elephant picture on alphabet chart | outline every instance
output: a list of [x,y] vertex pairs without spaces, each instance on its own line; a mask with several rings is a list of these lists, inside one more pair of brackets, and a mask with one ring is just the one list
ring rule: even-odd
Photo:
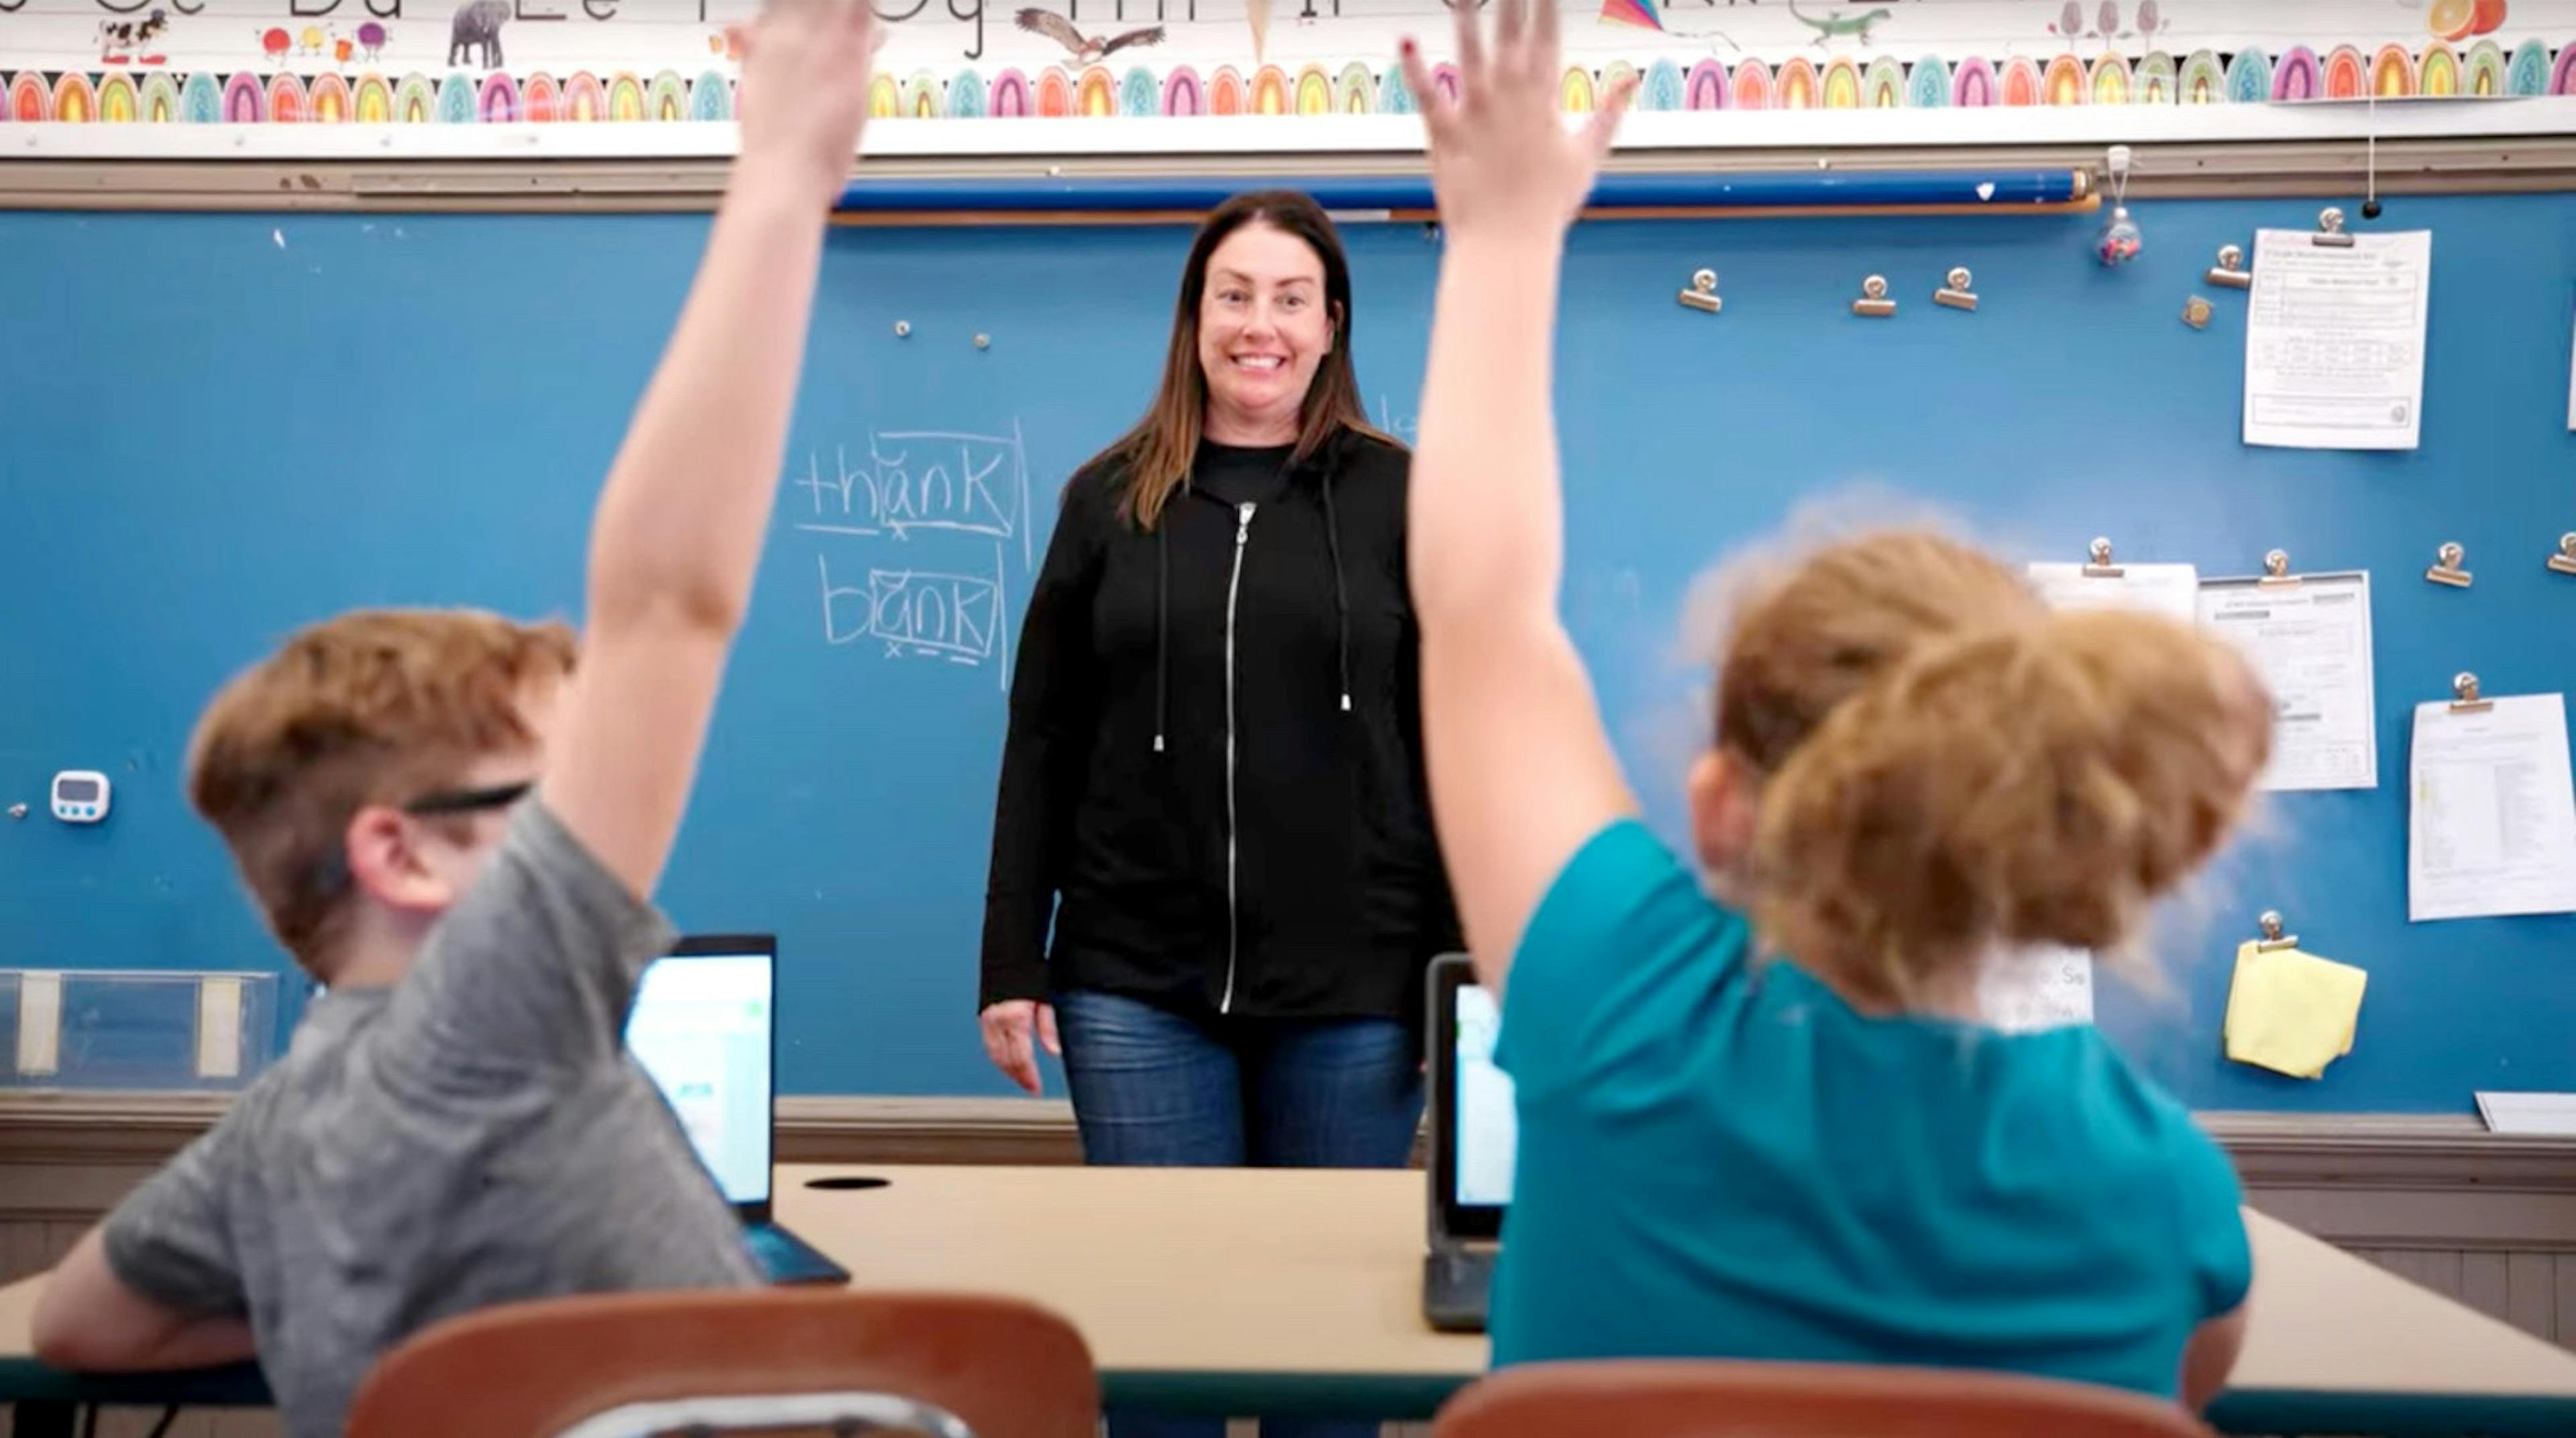
[[488,70],[501,68],[504,64],[501,31],[511,12],[510,0],[470,0],[456,11],[452,20],[448,63],[452,66],[466,65],[468,53],[481,51],[480,67]]

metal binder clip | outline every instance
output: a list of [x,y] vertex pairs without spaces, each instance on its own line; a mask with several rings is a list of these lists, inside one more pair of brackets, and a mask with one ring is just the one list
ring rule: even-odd
[[2548,557],[2547,566],[2550,570],[2561,574],[2576,575],[2576,531],[2560,536],[2558,552]]
[[2216,266],[2205,273],[2205,281],[2211,285],[2239,289],[2250,288],[2252,276],[2244,267],[2244,252],[2240,246],[2228,243],[2218,249]]
[[2194,329],[2205,329],[2213,315],[2213,307],[2210,301],[2203,297],[2195,295],[2188,299],[2182,313],[2182,321]]
[[2486,712],[2492,709],[2493,701],[2481,698],[2478,678],[2473,673],[2463,672],[2456,675],[2453,682],[2455,698],[2448,707],[2454,713]]
[[2257,951],[2272,952],[2295,949],[2299,942],[2297,934],[2284,934],[2284,918],[2277,910],[2266,910],[2259,915],[2258,924],[2261,936],[2256,945]]
[[1888,284],[1884,277],[1872,274],[1863,281],[1863,298],[1853,301],[1852,311],[1855,315],[1867,317],[1892,317],[1896,311],[1896,302],[1887,298]]
[[2355,243],[2355,238],[2344,230],[2345,214],[2339,207],[2329,207],[2321,212],[2319,219],[2319,231],[2311,236],[2312,244],[2325,247],[2352,248]]
[[1690,287],[1680,292],[1678,298],[1682,305],[1713,314],[1721,312],[1723,301],[1716,291],[1717,277],[1715,270],[1703,268],[1696,271],[1691,278]]
[[2472,584],[2473,576],[2462,567],[2465,555],[2463,547],[2455,542],[2445,542],[2437,552],[2437,564],[2426,571],[2425,577],[2429,581],[2447,586],[2465,588]]
[[1954,267],[1947,272],[1945,287],[1937,290],[1934,299],[1937,304],[1958,309],[1973,311],[1978,308],[1978,296],[1971,291],[1972,277],[1971,271],[1964,267]]
[[2289,571],[2289,557],[2285,550],[2276,548],[2267,552],[2264,558],[2264,572],[2257,580],[2258,587],[2269,588],[2297,588],[2301,582],[2300,578]]
[[2125,575],[2125,568],[2113,563],[2113,545],[2107,537],[2096,537],[2090,543],[2088,551],[2088,563],[2084,566],[2083,573],[2085,577],[2119,578]]

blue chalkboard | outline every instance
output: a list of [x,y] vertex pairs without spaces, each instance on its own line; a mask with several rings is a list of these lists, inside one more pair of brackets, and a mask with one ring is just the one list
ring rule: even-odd
[[[2089,261],[2090,219],[1859,219],[1586,225],[1570,260],[1560,381],[1572,514],[1567,606],[1639,782],[1671,824],[1673,781],[1705,722],[1677,624],[1693,577],[1812,497],[1866,483],[1929,499],[2028,557],[2075,558],[2098,532],[2127,556],[2245,574],[2276,544],[2304,567],[2373,570],[2381,705],[2381,788],[2292,797],[2157,934],[2170,993],[2104,995],[2104,1026],[2201,1108],[2465,1110],[2475,1087],[2576,1088],[2576,918],[2407,925],[2403,777],[2411,706],[2470,668],[2498,695],[2576,682],[2576,585],[2541,564],[2576,515],[2565,408],[2576,196],[2392,200],[2384,224],[2435,230],[2430,389],[2419,453],[2375,456],[2247,450],[2237,442],[2244,296],[2200,284],[2216,248],[2265,226],[2312,227],[2316,201],[2141,205],[2148,253],[2118,272]],[[120,804],[106,826],[0,825],[0,966],[276,965],[213,839],[183,808],[177,770],[193,713],[221,678],[299,623],[353,604],[454,603],[571,614],[591,499],[689,278],[705,222],[681,217],[11,215],[0,217],[0,800],[40,798],[54,768],[110,770]],[[993,1093],[969,1015],[991,793],[1015,619],[1064,475],[1139,411],[1156,371],[1186,232],[1157,228],[848,230],[835,233],[776,529],[665,902],[682,925],[783,935],[783,1086],[792,1092]],[[2372,970],[2358,1049],[2313,1085],[2226,1065],[2216,1051],[2228,956],[2261,907],[2282,908],[2312,948]],[[1417,395],[1436,247],[1417,226],[1354,228],[1360,369],[1373,406],[1401,430]],[[2440,590],[2417,577],[2444,539],[2465,543],[2476,588]],[[1971,315],[1929,303],[1948,267],[1970,265],[1984,306]],[[1681,308],[1674,295],[1703,264],[1721,272],[1722,317]],[[1868,272],[1891,278],[1898,317],[1855,319],[1848,304]],[[2217,301],[2205,333],[2178,319],[2195,292]]]

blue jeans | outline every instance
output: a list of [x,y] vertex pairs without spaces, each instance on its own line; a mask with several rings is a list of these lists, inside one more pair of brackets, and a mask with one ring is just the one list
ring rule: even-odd
[[[1222,1019],[1208,1025],[1144,1002],[1097,991],[1074,991],[1054,998],[1065,1068],[1087,1162],[1107,1166],[1403,1167],[1412,1152],[1423,1106],[1422,1055],[1408,1026],[1391,1019],[1311,1021]],[[1108,1415],[1111,1438],[1219,1438],[1221,1421],[1120,1411]],[[1270,1418],[1262,1423],[1263,1438],[1374,1438],[1376,1422]]]

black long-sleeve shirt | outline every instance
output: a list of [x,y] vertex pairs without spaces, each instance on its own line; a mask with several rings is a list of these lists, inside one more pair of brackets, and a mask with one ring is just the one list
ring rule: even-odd
[[1203,445],[1190,484],[1168,503],[1154,532],[1141,532],[1117,514],[1125,477],[1113,466],[1092,466],[1070,483],[1024,621],[1014,672],[983,929],[981,1004],[1084,988],[1122,993],[1186,1012],[1305,1018],[1388,1016],[1418,1021],[1424,964],[1461,941],[1429,816],[1421,753],[1415,630],[1405,572],[1405,451],[1347,433],[1292,470],[1289,452]]

